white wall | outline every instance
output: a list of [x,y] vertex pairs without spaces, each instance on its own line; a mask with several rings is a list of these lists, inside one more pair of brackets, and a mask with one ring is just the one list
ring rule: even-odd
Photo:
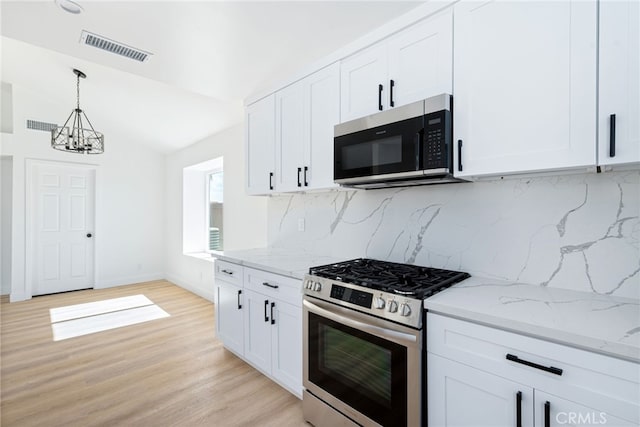
[[[164,164],[165,159],[163,154],[123,138],[110,137],[109,129],[101,129],[99,123],[95,122],[94,126],[105,133],[105,154],[88,156],[59,152],[50,148],[50,136],[45,132],[26,129],[26,119],[32,119],[55,123],[66,119],[73,105],[58,105],[43,98],[41,94],[33,93],[26,88],[13,85],[13,111],[14,125],[13,134],[2,134],[1,153],[13,156],[13,169],[12,280],[11,301],[26,299],[25,289],[25,159],[43,159],[56,161],[98,164],[99,184],[97,191],[97,221],[96,225],[97,287],[106,287],[164,278]],[[130,116],[121,120],[132,120]]]
[[11,281],[11,235],[12,211],[11,213],[12,205],[11,201],[12,193],[12,167],[13,159],[8,156],[2,156],[0,160],[0,239],[1,243],[0,250],[0,295],[7,295],[10,293]]
[[[269,200],[269,243],[274,246],[321,253],[339,258],[366,257],[465,271],[478,276],[627,297],[640,298],[640,170],[627,172],[556,176],[364,191],[340,191],[274,197]],[[299,218],[305,218],[306,231],[296,231]]]
[[267,238],[267,202],[265,198],[245,196],[245,163],[242,125],[238,125],[205,139],[182,150],[167,156],[166,165],[166,226],[165,230],[166,258],[165,270],[167,279],[208,299],[213,301],[213,263],[183,254],[183,168],[219,157],[224,157],[224,213],[223,218],[225,242],[225,250],[245,249],[265,246]]

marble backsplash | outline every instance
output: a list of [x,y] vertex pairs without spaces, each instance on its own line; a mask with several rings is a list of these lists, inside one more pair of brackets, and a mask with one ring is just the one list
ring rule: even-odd
[[[609,173],[555,176],[376,190],[335,190],[327,192],[274,196],[268,202],[268,239],[271,247],[292,249],[340,258],[366,257],[464,271],[484,277],[640,299],[640,171]],[[301,218],[305,223],[305,231],[297,231]]]

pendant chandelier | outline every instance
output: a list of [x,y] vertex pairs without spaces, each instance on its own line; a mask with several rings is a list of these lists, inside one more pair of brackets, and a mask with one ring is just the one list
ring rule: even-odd
[[[104,135],[94,129],[91,123],[82,109],[80,109],[79,92],[80,78],[86,78],[86,75],[81,71],[73,68],[73,72],[77,77],[77,105],[63,125],[55,128],[51,130],[51,144],[52,148],[63,151],[85,154],[100,154],[104,152]],[[71,126],[67,126],[71,121]]]

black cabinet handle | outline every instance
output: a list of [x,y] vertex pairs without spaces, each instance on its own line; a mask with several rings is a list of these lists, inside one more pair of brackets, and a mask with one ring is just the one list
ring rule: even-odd
[[237,293],[237,307],[238,309],[242,309],[242,306],[240,301],[240,297],[242,292],[242,290],[238,290]]
[[233,276],[234,272],[233,271],[225,270],[227,269],[222,269],[221,272],[231,276]]
[[609,157],[615,157],[615,153],[616,123],[616,115],[611,113],[610,118],[610,136]]
[[550,402],[548,401],[546,401],[544,405],[544,427],[550,427]]
[[551,366],[547,367],[539,364],[521,359],[517,356],[512,354],[507,354],[506,359],[514,362],[538,369],[557,375],[561,376],[563,372],[562,369]]
[[304,166],[304,186],[308,186],[309,185],[307,177],[308,170],[308,166]]
[[275,305],[275,304],[273,301],[271,304],[271,323],[272,325],[275,324],[274,314],[273,313]]
[[277,289],[279,288],[279,285],[273,285],[267,282],[263,282],[262,285],[270,288]]
[[272,190],[274,189],[273,184],[273,176],[274,176],[273,172],[270,172],[269,175],[269,189]]
[[270,301],[266,300],[264,302],[264,320],[265,322],[269,322],[269,318],[267,313],[267,309]]
[[383,111],[382,98],[383,85],[381,84],[379,84],[378,89],[378,107],[379,111]]
[[460,138],[458,141],[458,171],[463,171],[462,158],[462,148],[463,142]]
[[302,186],[301,181],[301,176],[302,168],[298,167],[297,170],[297,186],[300,187]]
[[392,78],[390,81],[390,106],[393,107],[394,107],[393,91],[395,84],[394,80]]
[[522,427],[522,392],[518,391],[516,395],[516,427]]
[[87,238],[91,238],[92,237],[92,233],[87,233],[86,236]]

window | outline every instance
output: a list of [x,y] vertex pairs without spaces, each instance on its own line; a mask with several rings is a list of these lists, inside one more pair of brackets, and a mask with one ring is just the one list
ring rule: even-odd
[[224,178],[222,169],[206,174],[208,193],[207,209],[208,215],[207,226],[208,250],[223,250],[223,198]]

